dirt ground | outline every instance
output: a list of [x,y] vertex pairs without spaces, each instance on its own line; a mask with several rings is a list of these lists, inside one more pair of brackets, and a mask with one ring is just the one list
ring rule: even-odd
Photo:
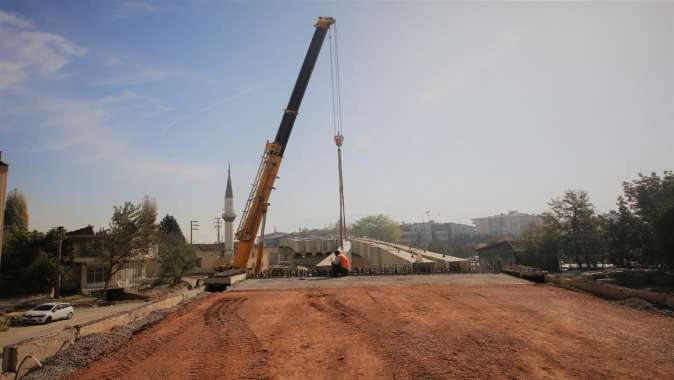
[[588,295],[544,285],[498,284],[491,283],[480,285],[393,285],[335,288],[236,291],[214,294],[137,335],[118,351],[93,363],[72,376],[77,379],[123,378],[130,379],[236,379],[240,378],[307,379],[355,379],[535,378],[540,379],[581,378],[630,378],[659,379],[674,378],[674,318],[664,317],[610,303]]

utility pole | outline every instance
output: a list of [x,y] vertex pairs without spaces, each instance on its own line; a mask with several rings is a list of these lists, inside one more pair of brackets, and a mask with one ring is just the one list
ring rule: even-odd
[[193,245],[193,231],[198,231],[199,229],[199,221],[195,220],[191,220],[190,223],[190,245]]
[[62,246],[63,240],[64,230],[63,226],[59,226],[57,229],[59,241],[58,243],[57,264],[57,272],[58,276],[56,292],[56,298],[61,298],[61,288],[62,268],[61,264],[62,252]]
[[0,270],[2,263],[2,248],[4,225],[4,219],[5,199],[7,183],[7,180],[9,165],[2,161],[2,153],[0,150]]
[[220,232],[222,224],[222,218],[220,217],[215,217],[214,220],[214,227],[216,228],[217,234],[217,244],[219,244],[221,243],[220,236]]

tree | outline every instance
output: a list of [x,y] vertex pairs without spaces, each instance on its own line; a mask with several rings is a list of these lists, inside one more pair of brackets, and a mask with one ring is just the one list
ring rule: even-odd
[[541,268],[553,272],[559,271],[559,258],[558,254],[562,234],[560,226],[556,219],[549,216],[542,215],[543,222],[539,225],[534,225],[526,232],[522,235],[521,240],[525,242],[528,247],[529,252],[534,256],[531,259],[537,264],[529,263],[529,265]]
[[161,267],[161,272],[163,276],[171,278],[173,286],[178,282],[186,271],[194,267],[194,254],[191,246],[187,243],[182,235],[162,233],[160,238],[159,253],[159,260]]
[[635,230],[642,254],[642,260],[648,263],[665,265],[671,268],[674,267],[674,231],[672,227],[674,223],[674,174],[670,171],[665,171],[662,177],[653,172],[649,177],[640,173],[638,178],[630,182],[624,182],[623,187],[625,198],[631,212],[634,216],[636,226]]
[[29,225],[29,216],[28,212],[27,201],[23,193],[15,189],[14,189],[7,194],[4,215],[4,224],[6,228],[11,229],[27,230]]
[[134,219],[137,229],[136,238],[136,244],[135,248],[145,253],[150,252],[155,248],[158,242],[158,227],[156,223],[157,217],[157,205],[155,199],[145,196],[140,204],[138,212]]
[[389,217],[382,214],[377,215],[372,215],[364,217],[355,222],[351,227],[351,233],[355,236],[366,236],[370,238],[394,242],[400,240],[400,225]]
[[113,276],[121,270],[126,268],[128,264],[138,257],[146,253],[137,248],[139,240],[137,236],[139,231],[137,220],[141,206],[127,202],[122,206],[114,206],[114,211],[109,226],[109,230],[103,232],[106,249],[103,250],[108,265],[105,280],[103,292],[103,299],[107,301],[109,284]]
[[[57,230],[53,229],[46,233],[16,229],[11,229],[5,236],[2,272],[0,274],[0,295],[5,296],[45,292],[55,285],[57,276],[57,254],[58,234]],[[68,255],[70,251],[70,241],[65,238],[63,246],[63,263],[69,264],[71,259]]]
[[617,201],[618,211],[610,211],[607,223],[607,241],[608,251],[611,262],[615,265],[624,265],[637,258],[637,253],[640,245],[637,232],[639,228],[639,222],[632,213],[627,202],[624,197],[619,196]]
[[554,199],[549,202],[549,210],[543,214],[543,237],[548,240],[545,245],[553,244],[565,255],[573,258],[581,269],[584,262],[589,264],[595,264],[592,257],[602,253],[603,230],[601,219],[596,216],[594,208],[587,193],[581,190],[567,190],[561,198]]
[[178,223],[175,218],[171,215],[167,214],[160,222],[158,227],[160,234],[172,234],[182,236],[184,241],[184,236]]
[[162,220],[159,225],[160,240],[159,249],[159,258],[162,275],[167,277],[171,277],[174,285],[179,281],[183,274],[194,266],[194,254],[191,246],[187,242],[176,220],[173,216],[167,214]]

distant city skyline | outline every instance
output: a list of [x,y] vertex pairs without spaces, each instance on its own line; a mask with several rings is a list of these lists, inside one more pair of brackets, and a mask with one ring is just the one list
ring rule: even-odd
[[[370,214],[386,214],[401,222],[439,221],[470,224],[471,219],[514,210],[535,215],[546,210],[548,201],[569,189],[585,189],[600,213],[613,209],[622,184],[639,174],[674,169],[674,43],[674,3],[552,3],[198,2],[126,0],[107,2],[9,0],[0,3],[0,151],[9,165],[8,190],[18,188],[28,199],[31,227],[42,231],[61,224],[72,230],[91,224],[98,228],[107,226],[114,206],[127,201],[140,202],[145,194],[157,199],[160,215],[173,214],[188,237],[190,220],[202,221],[194,242],[215,242],[214,217],[222,215],[228,163],[231,163],[235,213],[242,212],[266,140],[273,139],[310,39],[316,16],[334,16],[338,27],[345,143],[343,149],[347,223]],[[328,50],[324,49],[318,62],[285,155],[269,210],[266,230],[290,232],[302,227],[325,227],[339,219],[336,152],[332,137]]]

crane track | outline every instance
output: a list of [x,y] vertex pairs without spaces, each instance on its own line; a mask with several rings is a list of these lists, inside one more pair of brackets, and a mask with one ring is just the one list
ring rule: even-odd
[[205,339],[195,352],[196,356],[190,366],[187,377],[192,379],[215,378],[259,379],[265,378],[264,369],[268,359],[268,354],[256,336],[237,312],[238,308],[245,302],[246,298],[236,298],[232,299],[224,299],[210,306],[204,315]]

